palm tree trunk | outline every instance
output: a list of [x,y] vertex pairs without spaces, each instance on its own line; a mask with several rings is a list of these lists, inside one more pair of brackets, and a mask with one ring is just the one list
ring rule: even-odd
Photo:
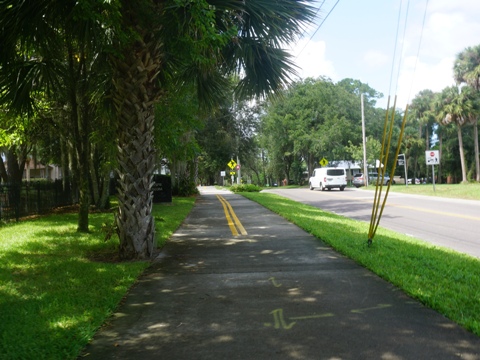
[[457,126],[458,139],[459,143],[460,158],[461,162],[462,179],[462,183],[466,183],[467,181],[466,168],[464,150],[463,143],[462,130],[461,126]]
[[[439,155],[440,159],[442,159],[443,145],[443,138],[441,132],[439,135]],[[440,184],[442,183],[442,162],[440,161],[438,168],[437,177],[438,175],[437,183]]]
[[153,173],[155,162],[154,139],[154,102],[157,96],[155,83],[152,78],[158,71],[160,64],[158,47],[151,47],[138,40],[133,47],[126,52],[122,58],[112,59],[116,69],[114,81],[115,92],[114,98],[118,121],[118,163],[119,185],[118,193],[119,209],[116,219],[120,241],[120,257],[124,259],[142,259],[151,257],[155,248],[155,226],[152,214],[153,198],[152,188],[153,184]]
[[476,176],[476,181],[480,183],[480,160],[479,147],[478,128],[478,120],[476,120],[473,125],[474,131],[474,148],[475,156]]

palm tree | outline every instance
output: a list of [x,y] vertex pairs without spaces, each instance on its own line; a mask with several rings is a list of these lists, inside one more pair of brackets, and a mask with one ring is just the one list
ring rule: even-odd
[[[480,45],[473,47],[468,47],[463,51],[457,55],[454,65],[454,77],[457,84],[466,83],[478,92],[480,92]],[[475,115],[471,114],[475,117],[471,119],[474,131],[474,147],[475,155],[476,177],[476,181],[480,183],[480,156],[479,151],[478,128],[478,114]]]
[[[203,0],[181,1],[176,0],[98,1],[52,0],[22,2],[7,0],[2,3],[0,16],[1,66],[6,72],[19,49],[42,55],[40,65],[50,64],[57,74],[62,67],[57,65],[65,59],[65,44],[73,49],[78,44],[91,45],[90,51],[83,52],[91,57],[109,53],[114,88],[111,95],[115,105],[117,123],[119,190],[119,212],[116,218],[120,240],[120,254],[122,258],[147,258],[152,256],[155,246],[155,234],[152,213],[152,181],[155,157],[154,138],[154,106],[165,94],[167,83],[177,82],[178,87],[193,81],[197,88],[198,97],[204,104],[212,106],[221,96],[227,75],[239,74],[240,80],[236,90],[237,96],[260,96],[282,89],[290,79],[293,65],[289,54],[281,48],[301,33],[302,27],[314,18],[315,13],[310,5],[314,1],[282,0],[273,1]],[[18,96],[25,88],[18,87],[12,91],[12,102],[18,101]],[[49,74],[23,86],[45,84]],[[68,52],[71,63],[79,53]],[[69,73],[62,69],[64,77]]]
[[437,114],[436,118],[439,123],[443,125],[455,124],[457,128],[457,132],[460,155],[462,174],[462,182],[467,182],[466,168],[462,132],[462,127],[468,123],[468,114],[473,113],[476,106],[476,96],[472,93],[471,88],[467,87],[459,88],[455,86],[451,86],[444,89],[435,99],[434,104],[434,108]]
[[426,146],[425,150],[430,150],[430,129],[435,121],[432,110],[432,105],[434,94],[431,90],[424,90],[415,96],[409,109],[409,116],[418,122],[419,126],[419,134],[421,138],[423,134],[423,128],[425,125],[425,142]]
[[92,2],[90,8],[79,6],[79,2],[55,0],[40,2],[21,2],[13,0],[2,1],[0,16],[0,41],[2,45],[2,51],[0,55],[0,87],[1,101],[8,104],[10,109],[28,116],[39,112],[38,99],[40,93],[48,98],[50,110],[57,107],[58,112],[51,117],[58,119],[64,114],[67,123],[55,128],[64,130],[56,136],[65,138],[70,144],[76,165],[74,174],[79,186],[79,198],[80,206],[77,230],[88,232],[88,215],[90,203],[90,157],[92,125],[95,113],[95,102],[99,99],[98,94],[103,94],[100,75],[97,68],[103,64],[101,46],[106,43],[101,24],[95,19],[81,13],[87,9],[91,9],[93,13],[101,13],[105,9],[100,2]]
[[119,212],[117,218],[120,240],[120,253],[123,258],[146,258],[152,255],[155,245],[154,221],[152,215],[152,194],[151,189],[155,155],[153,139],[154,105],[162,96],[162,82],[176,80],[179,84],[193,80],[197,87],[200,100],[204,103],[212,105],[217,101],[227,83],[225,75],[236,73],[241,76],[237,90],[238,96],[258,96],[281,89],[288,81],[292,65],[287,52],[281,49],[281,45],[290,42],[301,30],[302,25],[311,20],[314,14],[311,8],[303,2],[288,0],[269,2],[226,0],[191,1],[181,3],[177,1],[160,2],[147,0],[134,3],[124,0],[121,8],[122,14],[121,33],[134,33],[130,41],[120,47],[120,56],[112,59],[115,89],[113,97],[117,109],[119,152],[118,158],[120,179]]

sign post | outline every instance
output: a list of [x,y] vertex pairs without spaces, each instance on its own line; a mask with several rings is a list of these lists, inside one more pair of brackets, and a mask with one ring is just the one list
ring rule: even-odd
[[407,172],[406,161],[405,154],[399,154],[398,156],[397,163],[398,161],[398,166],[404,166],[404,173],[405,185],[408,186],[407,176]]
[[434,165],[439,165],[440,161],[439,155],[439,151],[437,150],[428,150],[425,152],[426,160],[426,165],[432,165],[432,177],[433,189],[435,193],[435,178]]
[[235,184],[234,183],[234,176],[236,172],[232,170],[234,170],[236,168],[237,164],[232,158],[229,163],[226,165],[231,169],[230,173],[231,177],[231,185]]
[[222,178],[222,186],[225,186],[225,178],[224,180],[226,173],[225,171],[221,171],[220,175]]

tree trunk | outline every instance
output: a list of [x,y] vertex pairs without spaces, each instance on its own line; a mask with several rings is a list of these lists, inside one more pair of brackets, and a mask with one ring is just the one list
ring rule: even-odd
[[0,180],[6,183],[8,182],[8,180],[7,171],[2,157],[0,155]]
[[479,147],[478,128],[478,120],[475,120],[473,124],[474,132],[474,145],[475,159],[476,177],[476,181],[480,183],[480,160]]
[[155,246],[155,226],[152,214],[153,198],[153,173],[155,162],[154,139],[154,102],[158,96],[153,77],[158,73],[160,66],[159,47],[150,47],[145,43],[139,40],[120,58],[112,59],[116,70],[114,81],[115,90],[113,99],[115,103],[118,122],[118,164],[119,186],[118,192],[119,208],[116,220],[120,242],[120,257],[124,259],[142,259],[152,257]]
[[101,170],[99,168],[98,173],[95,166],[94,161],[94,151],[92,148],[92,152],[89,157],[90,175],[91,188],[91,192],[93,203],[97,209],[100,202],[100,178],[99,180]]
[[9,147],[6,152],[7,167],[6,172],[7,178],[6,182],[13,185],[21,185],[26,162],[27,160],[27,155],[29,151],[26,146],[20,145],[18,147],[16,146]]
[[442,158],[443,142],[443,138],[441,133],[439,136],[439,153],[440,161],[438,166],[438,170],[437,177],[438,175],[437,183],[440,184],[442,183],[442,164],[441,160]]
[[89,137],[90,130],[89,123],[89,106],[83,82],[78,81],[82,73],[85,75],[85,60],[83,56],[78,57],[77,53],[69,43],[68,54],[68,79],[71,83],[69,87],[68,100],[70,104],[70,116],[71,136],[73,140],[73,154],[77,162],[77,166],[73,168],[73,175],[78,179],[79,201],[79,208],[77,226],[77,232],[88,232],[89,222],[90,191],[89,180],[89,150],[90,146]]
[[459,144],[460,158],[461,163],[462,179],[462,183],[466,183],[467,181],[466,167],[465,160],[464,150],[463,143],[462,130],[461,126],[457,126],[458,140]]
[[101,187],[101,196],[100,196],[98,204],[96,204],[97,208],[104,210],[108,209],[110,205],[109,200],[109,192],[110,178],[109,174],[105,174],[103,178],[102,184]]

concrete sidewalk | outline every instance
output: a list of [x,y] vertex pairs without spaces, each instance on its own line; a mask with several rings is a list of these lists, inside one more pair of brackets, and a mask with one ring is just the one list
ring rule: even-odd
[[98,333],[82,354],[82,359],[161,359],[165,360],[274,359],[480,359],[480,338],[466,331],[442,316],[406,296],[399,290],[353,262],[335,252],[314,237],[257,204],[238,195],[223,192],[221,196],[230,203],[249,235],[233,236],[228,226],[223,207],[213,190],[203,189],[194,209],[166,246],[162,254],[131,291],[118,311]]

